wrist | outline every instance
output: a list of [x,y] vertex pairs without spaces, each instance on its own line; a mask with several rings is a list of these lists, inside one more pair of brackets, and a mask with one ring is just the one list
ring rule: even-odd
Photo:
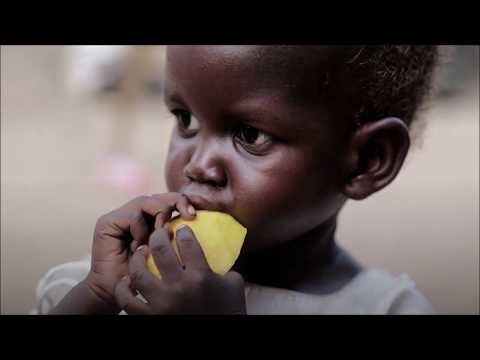
[[112,288],[110,292],[103,286],[99,284],[94,279],[94,275],[90,274],[79,284],[83,289],[85,293],[89,298],[92,304],[97,309],[98,309],[97,313],[104,314],[108,314],[119,313],[121,310],[117,304],[114,297]]
[[117,305],[103,298],[99,294],[86,279],[76,285],[52,310],[50,314],[54,315],[67,314],[83,315],[98,314],[111,315],[118,314],[121,310]]

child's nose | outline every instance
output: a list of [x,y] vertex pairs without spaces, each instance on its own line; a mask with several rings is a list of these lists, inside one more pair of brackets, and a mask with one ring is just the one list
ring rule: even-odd
[[224,165],[224,160],[222,159],[220,146],[215,144],[205,142],[196,148],[189,162],[184,170],[184,174],[190,181],[208,185],[218,188],[219,187],[225,187],[227,183],[227,176]]

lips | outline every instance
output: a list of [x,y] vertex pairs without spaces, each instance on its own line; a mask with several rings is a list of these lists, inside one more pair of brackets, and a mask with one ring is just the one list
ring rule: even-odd
[[195,208],[197,210],[218,211],[230,215],[244,226],[247,227],[243,221],[235,212],[232,207],[227,205],[228,202],[213,201],[209,200],[216,197],[212,195],[207,198],[203,193],[202,195],[195,193],[185,191],[181,193],[187,197],[189,201]]
[[198,210],[207,210],[212,211],[227,212],[227,209],[225,205],[219,202],[216,202],[209,200],[205,197],[201,195],[189,193],[183,193],[189,200],[192,205]]

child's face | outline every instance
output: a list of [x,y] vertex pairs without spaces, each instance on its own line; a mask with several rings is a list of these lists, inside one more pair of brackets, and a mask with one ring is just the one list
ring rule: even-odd
[[333,64],[338,53],[331,49],[317,50],[315,54],[278,48],[254,46],[180,46],[168,48],[166,75],[166,105],[176,116],[178,124],[173,131],[166,166],[166,177],[168,190],[186,194],[198,209],[216,210],[229,213],[249,229],[245,247],[247,251],[263,249],[295,238],[335,216],[345,199],[341,192],[347,176],[345,161],[349,138],[347,121],[325,109],[319,96],[315,99],[322,73]]

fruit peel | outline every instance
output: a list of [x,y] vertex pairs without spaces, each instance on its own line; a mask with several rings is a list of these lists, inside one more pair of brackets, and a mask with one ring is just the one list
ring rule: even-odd
[[[229,271],[233,266],[239,255],[248,230],[229,214],[213,211],[197,210],[195,219],[191,220],[185,220],[178,217],[171,220],[168,225],[174,234],[173,242],[173,246],[179,260],[181,262],[176,242],[176,230],[182,225],[186,225],[190,227],[200,244],[210,268],[217,273],[223,275]],[[161,274],[155,264],[152,256],[150,255],[147,260],[147,267],[156,277],[161,278]]]

